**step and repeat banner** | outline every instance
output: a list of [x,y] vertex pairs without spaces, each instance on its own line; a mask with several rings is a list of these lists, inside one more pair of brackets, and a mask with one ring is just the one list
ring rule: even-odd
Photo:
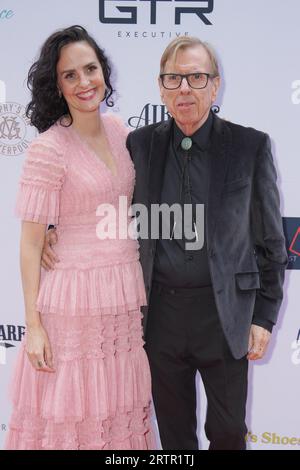
[[[211,43],[216,50],[221,64],[222,86],[217,102],[220,109],[219,115],[228,120],[265,131],[271,136],[281,198],[281,205],[289,259],[285,285],[285,298],[267,355],[262,361],[250,365],[247,415],[248,433],[248,448],[256,450],[300,450],[300,418],[299,403],[300,381],[300,312],[299,303],[300,281],[300,200],[299,184],[300,164],[300,0],[173,0],[44,0],[0,0],[0,189],[1,193],[0,274],[0,448],[2,448],[10,413],[10,405],[7,391],[12,369],[24,330],[24,312],[19,267],[19,250],[20,222],[14,218],[14,207],[18,181],[27,147],[36,134],[24,114],[29,95],[26,85],[27,73],[45,39],[55,30],[75,24],[86,27],[108,54],[113,66],[113,81],[116,91],[113,112],[118,114],[131,129],[167,119],[168,115],[160,100],[157,82],[160,56],[168,43],[178,35],[193,35]],[[206,401],[200,378],[198,378],[199,400],[199,434],[202,450],[209,446],[203,430]]]

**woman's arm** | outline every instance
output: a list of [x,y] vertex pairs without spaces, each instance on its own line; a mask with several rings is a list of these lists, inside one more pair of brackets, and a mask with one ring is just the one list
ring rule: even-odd
[[22,226],[20,255],[22,280],[25,309],[26,333],[26,351],[30,361],[35,369],[53,373],[52,353],[48,336],[41,322],[40,314],[36,309],[36,302],[38,294],[40,279],[40,270],[41,256],[44,240],[46,224],[22,221]]

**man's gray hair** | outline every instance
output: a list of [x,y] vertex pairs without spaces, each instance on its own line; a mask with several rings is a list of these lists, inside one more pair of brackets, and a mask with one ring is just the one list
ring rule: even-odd
[[165,69],[166,62],[172,57],[176,58],[177,52],[184,49],[197,46],[202,46],[206,51],[210,59],[212,70],[209,72],[215,77],[219,76],[219,67],[217,57],[215,51],[209,43],[201,41],[198,37],[184,36],[179,36],[169,43],[162,55],[160,63],[160,73],[164,73]]

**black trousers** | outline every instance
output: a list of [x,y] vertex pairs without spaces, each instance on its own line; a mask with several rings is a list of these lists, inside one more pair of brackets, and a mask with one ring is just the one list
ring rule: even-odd
[[162,446],[165,450],[179,450],[198,449],[196,406],[196,388],[195,381],[196,371],[200,372],[206,392],[208,405],[205,427],[206,436],[210,442],[209,450],[242,450],[246,448],[245,441],[247,430],[245,423],[245,411],[247,395],[247,382],[248,362],[246,357],[239,360],[234,359],[227,345],[220,323],[211,286],[195,289],[173,289],[154,283],[150,298],[145,347],[148,355],[152,376],[153,398]]

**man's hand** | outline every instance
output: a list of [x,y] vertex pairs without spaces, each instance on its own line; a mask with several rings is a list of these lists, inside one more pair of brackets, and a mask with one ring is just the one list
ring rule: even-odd
[[265,353],[270,340],[271,334],[269,331],[264,328],[254,324],[252,324],[250,331],[248,348],[248,352],[247,359],[250,360],[254,360],[261,359]]
[[59,260],[59,259],[52,247],[54,245],[57,243],[57,234],[55,229],[51,229],[47,231],[45,236],[43,249],[42,253],[41,262],[42,267],[48,271],[55,268],[55,263],[60,261]]

